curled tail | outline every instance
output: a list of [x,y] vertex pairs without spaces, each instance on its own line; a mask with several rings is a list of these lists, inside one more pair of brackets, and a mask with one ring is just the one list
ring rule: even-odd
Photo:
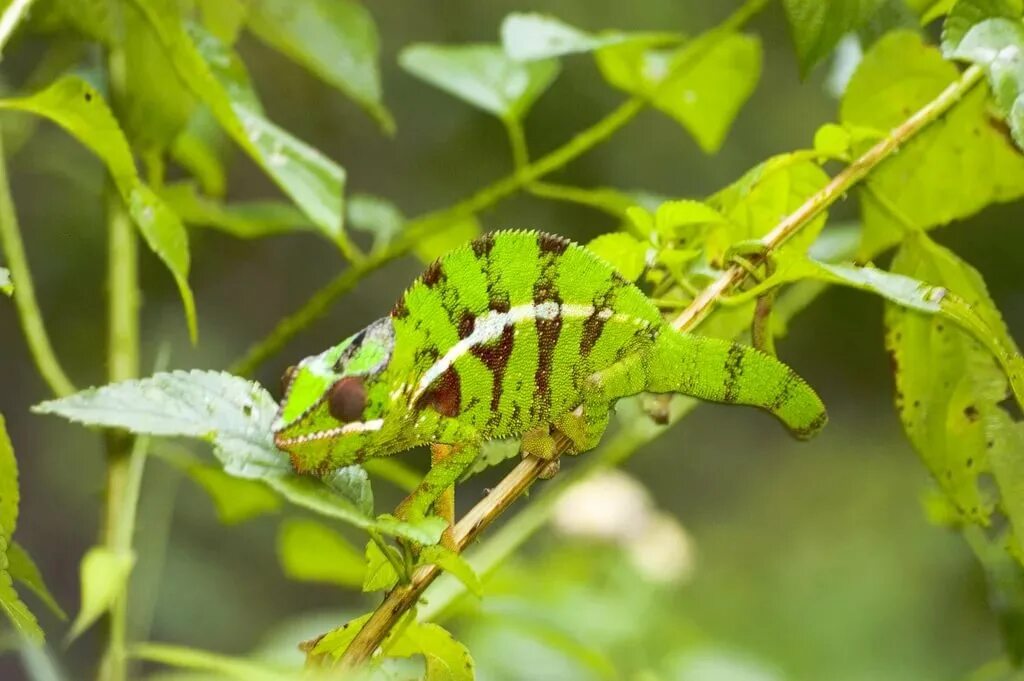
[[793,369],[774,358],[752,347],[712,338],[680,333],[667,328],[659,336],[652,349],[647,369],[648,383],[647,390],[654,392],[676,392],[715,402],[750,405],[764,409],[776,416],[797,439],[809,439],[818,433],[828,421],[825,407],[818,395]]

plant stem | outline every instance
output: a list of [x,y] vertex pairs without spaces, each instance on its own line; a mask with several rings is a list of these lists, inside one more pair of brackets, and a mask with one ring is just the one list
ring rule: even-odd
[[[980,81],[982,73],[977,67],[970,67],[949,87],[834,177],[832,181],[780,222],[762,240],[767,255],[813,221],[818,214],[836,201],[897,149],[939,117]],[[350,669],[360,666],[370,658],[395,624],[418,600],[424,591],[441,571],[434,566],[425,566],[413,573],[411,583],[392,589],[342,655],[339,666]],[[526,456],[495,488],[460,520],[454,531],[455,544],[460,551],[467,545],[495,518],[511,505],[544,471],[548,462]],[[706,317],[720,297],[742,282],[747,273],[741,266],[733,266],[703,290],[673,322],[673,327],[681,331],[691,331]],[[530,521],[488,558],[494,565],[541,526],[553,505],[555,495],[546,495],[547,504],[529,515]],[[606,456],[613,464],[636,449],[636,436],[626,432],[615,439]],[[567,442],[559,436],[557,449],[564,453]],[[444,607],[435,600],[433,607],[438,610]],[[589,470],[598,468],[597,462]]]
[[0,143],[0,242],[9,268],[14,289],[13,298],[30,353],[42,377],[54,394],[64,396],[75,392],[75,388],[60,365],[47,334],[34,292],[34,287],[10,189],[2,145]]
[[[567,164],[607,139],[632,120],[648,106],[648,100],[641,97],[631,97],[590,127],[583,130],[554,151],[498,180],[448,208],[430,212],[409,221],[401,237],[388,247],[359,260],[318,291],[298,310],[283,320],[263,339],[255,344],[229,368],[229,372],[243,376],[250,376],[260,364],[277,352],[296,335],[325,313],[335,300],[352,289],[365,277],[389,262],[404,255],[429,231],[443,228],[473,215]],[[687,45],[672,66],[673,72],[682,72],[697,63],[710,46],[741,27],[766,6],[768,0],[749,0],[719,25],[703,34]]]

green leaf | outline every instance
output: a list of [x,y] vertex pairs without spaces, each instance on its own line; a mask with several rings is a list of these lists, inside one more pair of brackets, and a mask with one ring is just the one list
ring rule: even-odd
[[51,0],[50,2],[38,3],[32,7],[30,20],[32,28],[39,31],[61,31],[70,29],[102,44],[107,44],[111,41],[112,28],[111,5],[103,0]]
[[373,248],[378,249],[386,246],[404,229],[406,218],[397,206],[391,202],[383,198],[367,194],[354,194],[349,197],[347,205],[348,218],[351,228],[371,234],[373,238]]
[[568,24],[552,16],[536,13],[511,13],[504,18],[500,29],[502,45],[507,55],[516,61],[533,61],[563,56],[568,54],[592,52],[601,48],[635,39],[650,40],[649,34],[631,34],[614,31],[607,31],[596,34],[584,31]]
[[1020,0],[958,0],[951,10],[942,27],[942,50],[945,56],[951,58],[955,57],[959,47],[964,38],[972,28],[988,19],[999,18],[1012,19],[1019,19],[1024,9],[1024,3]]
[[463,475],[460,481],[464,481],[483,471],[518,455],[521,447],[521,441],[517,439],[502,439],[500,440],[490,440],[483,443],[480,452],[472,464]]
[[225,203],[201,194],[193,182],[181,182],[168,185],[161,191],[161,197],[180,217],[186,224],[217,229],[242,239],[260,238],[272,235],[317,229],[306,216],[291,204],[277,201],[256,201]]
[[421,565],[428,565],[432,564],[450,573],[466,586],[469,591],[479,597],[483,595],[483,588],[479,577],[465,558],[454,551],[439,544],[431,546],[423,547],[417,562]]
[[345,171],[318,151],[282,130],[263,117],[245,76],[244,67],[236,54],[212,36],[196,30],[198,44],[185,29],[176,12],[174,0],[133,1],[139,5],[154,28],[179,77],[199,100],[205,103],[215,118],[236,143],[264,170],[329,239],[336,242],[345,239],[342,230],[342,196],[345,180]]
[[306,68],[359,103],[389,132],[394,131],[394,120],[381,102],[381,87],[378,67],[379,45],[377,29],[372,16],[362,4],[353,0],[309,0],[302,2],[287,0],[257,0],[251,4],[248,26],[259,39]]
[[226,144],[226,137],[207,107],[196,107],[185,127],[174,140],[169,150],[170,157],[196,180],[207,195],[218,197],[223,196],[226,190],[226,172],[222,158]]
[[646,259],[650,244],[643,242],[628,234],[621,232],[613,232],[599,236],[587,243],[587,249],[610,264],[628,281],[635,282],[643,272],[646,266]]
[[[909,438],[964,522],[987,526],[995,502],[979,484],[978,475],[992,471],[1003,498],[1003,504],[1019,537],[1024,530],[1024,480],[1014,460],[1024,448],[1024,432],[998,404],[1008,395],[1007,378],[982,342],[938,316],[926,316],[891,305],[886,310],[887,344],[896,369],[897,406]],[[941,284],[960,296],[983,317],[990,320],[991,334],[1000,335],[1007,333],[978,273],[951,252],[918,235],[904,243],[893,262],[894,271]]]
[[1014,139],[1018,147],[1024,149],[1024,52],[1024,23],[1019,18],[1013,20],[997,18],[987,20],[972,27],[954,51],[952,56],[981,65],[985,70],[995,97],[996,104],[1008,122]]
[[850,147],[853,141],[851,133],[842,126],[832,123],[825,123],[815,132],[814,141],[814,149],[826,158],[834,158],[843,159],[849,156]]
[[135,561],[134,555],[116,553],[104,547],[94,546],[83,557],[80,567],[81,591],[81,607],[67,636],[69,642],[77,638],[107,611],[124,592]]
[[66,614],[56,601],[49,590],[36,564],[24,548],[16,542],[11,542],[7,549],[8,572],[13,579],[23,584],[37,596],[61,621],[67,618]]
[[264,514],[275,512],[280,508],[280,498],[262,482],[231,476],[219,468],[205,465],[192,465],[187,468],[188,475],[209,494],[214,503],[219,521],[224,524],[231,525],[241,523]]
[[356,465],[337,471],[327,481],[295,473],[285,455],[276,448],[271,438],[271,425],[278,408],[270,394],[257,383],[221,372],[209,371],[175,371],[85,390],[65,398],[41,403],[32,409],[37,413],[54,414],[85,425],[119,428],[141,434],[188,437],[212,442],[216,456],[229,475],[263,482],[292,503],[365,529],[372,529],[425,544],[436,543],[446,524],[439,518],[428,518],[416,524],[406,523],[387,515],[374,519],[370,514],[372,494],[366,472]]
[[425,681],[472,681],[474,677],[474,663],[468,649],[460,643],[446,630],[437,624],[429,623],[412,622],[402,631],[400,636],[389,647],[388,654],[394,657],[423,656],[426,664],[426,672]]
[[504,119],[521,120],[535,101],[558,75],[559,63],[553,60],[518,62],[508,57],[499,46],[486,44],[450,45],[415,44],[403,49],[399,55],[399,62],[406,71],[478,108]]
[[806,75],[814,65],[829,54],[843,35],[858,28],[869,19],[885,0],[782,0],[784,5],[796,48],[802,75]]
[[685,235],[686,231],[694,225],[721,224],[727,222],[726,218],[719,212],[703,202],[683,199],[665,202],[658,206],[654,216],[653,228],[656,233],[663,237],[677,239]]
[[35,617],[21,599],[14,587],[8,559],[9,542],[7,538],[0,536],[0,608],[17,631],[36,644],[40,644],[44,639],[44,635]]
[[305,672],[272,667],[262,662],[240,658],[229,657],[210,652],[187,647],[156,643],[141,643],[133,646],[129,652],[131,657],[180,668],[216,674],[220,678],[236,679],[240,681],[299,681],[310,677]]
[[479,236],[481,232],[481,227],[475,215],[461,219],[457,223],[436,224],[433,229],[425,232],[424,236],[418,239],[413,249],[414,254],[424,263],[430,263],[458,246]]
[[370,593],[377,591],[387,591],[393,588],[398,582],[399,577],[394,566],[377,543],[371,540],[367,544],[365,551],[365,570],[361,586],[363,592]]
[[[975,88],[944,116],[906,144],[870,175],[861,196],[864,231],[861,256],[870,256],[900,241],[907,225],[925,230],[970,215],[991,203],[1011,200],[1024,194],[1024,159],[992,124],[988,114],[985,88]],[[959,75],[955,66],[944,60],[935,48],[925,46],[917,34],[897,31],[883,38],[866,54],[847,89],[841,107],[841,123],[887,131],[902,123],[909,115],[934,98]],[[854,143],[854,154],[863,152],[871,144],[867,139]]]
[[0,267],[0,293],[10,296],[13,294],[14,290],[13,284],[10,277],[10,272],[6,268]]
[[352,620],[340,627],[326,633],[314,641],[308,652],[309,656],[327,656],[335,659],[339,658],[372,615],[372,612]]
[[124,2],[118,7],[121,24],[124,82],[122,98],[112,101],[128,138],[136,149],[151,153],[160,153],[169,146],[188,122],[195,105],[195,99],[183,86],[149,23],[139,9],[131,2]]
[[280,525],[277,537],[277,554],[285,575],[294,580],[325,583],[343,586],[358,586],[362,584],[366,568],[362,555],[345,538],[329,527],[317,521],[305,519],[287,519]]
[[610,84],[631,94],[649,99],[653,106],[675,119],[692,135],[703,151],[713,153],[720,148],[731,125],[742,106],[752,93],[760,77],[762,57],[760,43],[755,37],[735,33],[723,36],[685,68],[676,68],[682,60],[692,58],[686,46],[670,51],[648,49],[649,42],[635,41],[601,49],[596,53],[598,65],[604,77]]
[[48,118],[62,127],[101,158],[106,165],[123,200],[149,247],[164,263],[173,275],[183,302],[191,338],[196,338],[196,319],[193,296],[187,281],[190,262],[186,230],[177,217],[140,179],[128,144],[115,118],[98,92],[83,79],[73,76],[65,76],[53,83],[47,88],[28,97],[0,100],[0,108],[25,111]]

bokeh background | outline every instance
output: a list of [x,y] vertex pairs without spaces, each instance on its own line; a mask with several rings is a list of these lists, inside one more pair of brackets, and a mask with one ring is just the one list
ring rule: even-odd
[[[829,291],[796,319],[778,351],[821,391],[833,414],[830,428],[812,443],[796,444],[766,416],[706,405],[625,464],[624,473],[577,501],[576,511],[614,516],[655,515],[663,533],[649,536],[648,555],[668,547],[658,566],[645,565],[610,529],[567,527],[542,531],[494,580],[491,597],[449,625],[471,647],[484,679],[616,678],[609,664],[634,679],[833,680],[959,679],[999,654],[998,634],[987,606],[982,572],[959,536],[928,524],[920,501],[928,476],[904,439],[892,405],[892,383],[882,343],[880,300],[846,291]],[[239,45],[271,119],[347,167],[349,190],[388,196],[410,215],[450,204],[511,169],[507,145],[500,123],[399,70],[395,54],[408,43],[495,41],[501,18],[510,11],[546,11],[580,27],[700,31],[725,17],[735,3],[692,0],[554,0],[543,2],[445,0],[429,3],[371,3],[381,34],[385,101],[397,118],[397,135],[388,139],[357,106],[306,72],[248,37]],[[208,496],[176,471],[155,460],[147,471],[139,521],[132,619],[154,639],[242,655],[257,648],[294,657],[293,643],[376,602],[354,591],[287,581],[274,554],[280,513],[230,527],[219,524]],[[718,155],[706,156],[677,124],[658,112],[646,111],[616,136],[556,175],[567,183],[640,189],[668,196],[701,196],[722,187],[771,154],[809,146],[816,126],[833,119],[838,103],[826,92],[827,63],[801,82],[782,11],[775,5],[748,27],[764,41],[764,76]],[[79,385],[101,383],[104,375],[104,170],[89,153],[56,127],[45,123],[10,163],[14,193],[42,305],[60,358]],[[172,282],[156,259],[143,254],[145,367],[167,346],[173,367],[222,368],[344,266],[314,234],[243,241],[199,229],[191,234],[201,341],[189,346]],[[12,305],[0,299],[0,405],[20,460],[23,502],[18,537],[36,559],[59,601],[72,613],[78,604],[78,561],[97,536],[103,480],[101,435],[28,412],[29,406],[49,396],[27,353]],[[938,230],[934,235],[982,271],[1013,332],[1024,325],[1024,295],[1019,266],[1021,209],[991,208],[969,221]],[[282,368],[343,338],[384,312],[421,266],[407,257],[372,276],[260,370],[257,378],[276,391]],[[567,59],[561,76],[530,113],[526,130],[533,155],[553,148],[615,106],[622,97],[604,84],[590,58]],[[485,228],[534,227],[586,240],[615,226],[610,217],[579,207],[518,195],[479,216]],[[100,636],[94,631],[64,650],[63,625],[44,611],[41,616],[68,679],[90,678]],[[248,160],[235,151],[229,179],[233,199],[276,196],[274,187]],[[0,73],[16,87],[43,49],[33,38],[5,56]],[[461,509],[477,499],[501,471],[487,473],[461,489]],[[25,678],[17,656],[0,657],[0,679]],[[377,485],[378,510],[398,500],[398,490]],[[832,214],[854,216],[853,196]]]

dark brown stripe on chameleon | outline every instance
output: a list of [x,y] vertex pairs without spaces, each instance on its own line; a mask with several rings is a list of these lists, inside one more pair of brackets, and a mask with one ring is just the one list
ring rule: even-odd
[[742,364],[745,353],[745,349],[739,345],[733,345],[729,349],[725,364],[726,377],[723,395],[723,401],[727,403],[735,403],[739,396],[739,382],[742,372]]
[[493,416],[500,419],[499,407],[503,389],[503,379],[514,345],[515,330],[513,325],[506,325],[503,329],[500,337],[492,342],[472,347],[471,351],[473,355],[480,359],[492,374],[492,391],[490,408]]
[[423,284],[429,288],[432,288],[440,282],[445,277],[442,269],[440,260],[436,260],[430,264],[421,277]]
[[407,307],[404,292],[398,300],[397,300],[390,313],[391,317],[397,319],[403,319],[408,316],[409,312]]
[[601,316],[602,312],[608,313],[613,311],[615,284],[603,293],[594,303],[594,311],[584,320],[580,345],[580,353],[583,358],[588,356],[600,338],[602,334],[608,319]]
[[568,248],[572,244],[569,240],[563,237],[546,233],[537,233],[537,243],[541,253],[551,253],[555,255],[562,255]]
[[483,258],[488,257],[494,245],[494,237],[490,234],[485,234],[471,242],[471,247],[477,258]]
[[772,412],[776,412],[780,410],[790,398],[792,387],[796,384],[802,381],[793,371],[789,371],[778,392],[768,409]]
[[431,407],[441,415],[452,418],[458,416],[460,412],[461,394],[461,381],[457,370],[453,367],[449,367],[420,397],[417,403],[418,407]]
[[489,302],[489,308],[494,311],[501,313],[507,313],[511,308],[509,297],[507,293],[492,291],[490,293],[491,298]]
[[[534,400],[535,410],[534,418],[547,413],[550,406],[551,372],[554,354],[562,328],[561,309],[554,319],[534,318],[538,337],[538,364],[535,374],[536,395]],[[535,306],[547,302],[554,302],[561,305],[562,301],[555,284],[555,278],[559,256],[550,252],[542,255],[541,270],[533,289],[533,299]],[[540,235],[537,242],[540,244]]]
[[474,314],[468,310],[464,310],[458,323],[457,327],[459,338],[464,339],[468,337],[472,332],[474,328],[476,318]]

